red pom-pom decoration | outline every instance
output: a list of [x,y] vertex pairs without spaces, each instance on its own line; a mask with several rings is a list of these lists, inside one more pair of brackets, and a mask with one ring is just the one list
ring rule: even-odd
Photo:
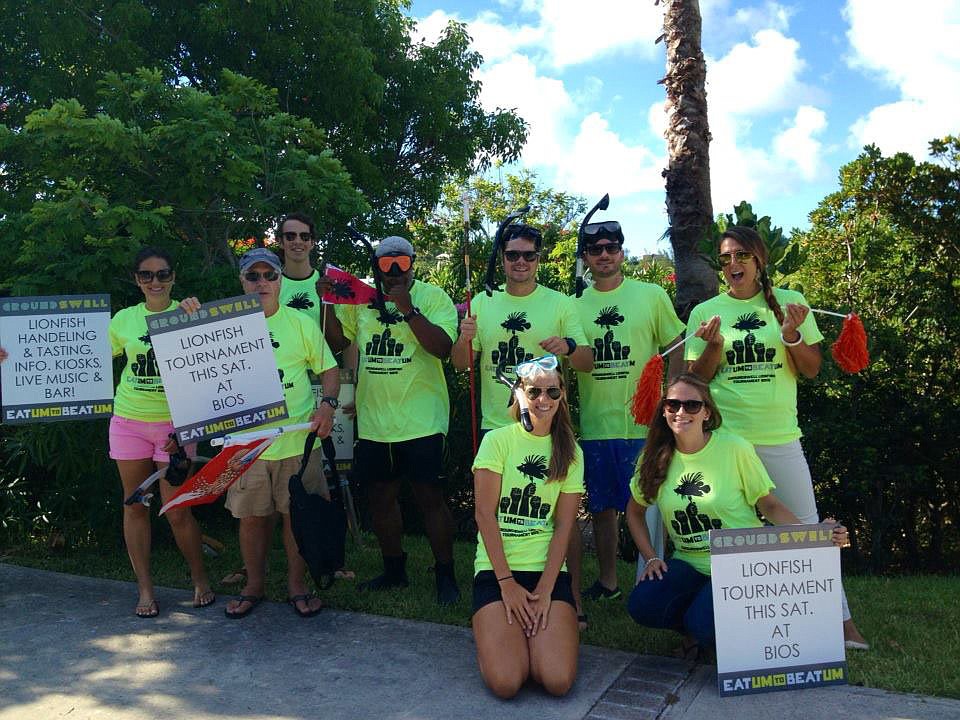
[[848,373],[858,373],[869,365],[869,355],[867,347],[867,338],[864,326],[856,313],[851,313],[844,318],[840,335],[831,347],[831,353],[835,361],[842,370]]
[[631,411],[636,424],[641,425],[648,425],[652,422],[654,413],[662,395],[665,362],[662,355],[656,354],[646,363],[638,380],[631,404]]

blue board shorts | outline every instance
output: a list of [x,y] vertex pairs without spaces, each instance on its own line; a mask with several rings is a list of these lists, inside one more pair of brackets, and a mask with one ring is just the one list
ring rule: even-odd
[[630,482],[634,474],[637,459],[645,443],[644,439],[606,439],[604,440],[584,440],[580,442],[584,457],[584,477],[587,493],[587,507],[591,513],[598,513],[611,508],[623,513],[630,497]]

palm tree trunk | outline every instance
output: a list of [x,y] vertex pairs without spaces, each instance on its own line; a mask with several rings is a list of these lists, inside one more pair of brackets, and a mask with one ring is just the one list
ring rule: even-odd
[[717,274],[698,256],[697,244],[708,232],[712,219],[709,165],[709,143],[711,139],[708,122],[705,84],[706,69],[701,46],[701,19],[698,0],[665,0],[664,35],[666,50],[666,74],[662,81],[666,90],[667,129],[665,133],[670,163],[663,173],[666,183],[666,201],[669,223],[669,234],[674,253],[677,281],[676,306],[681,319],[686,320],[694,305],[718,294]]

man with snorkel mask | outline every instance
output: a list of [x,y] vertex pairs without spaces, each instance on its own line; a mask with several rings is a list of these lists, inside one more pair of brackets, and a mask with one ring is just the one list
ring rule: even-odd
[[[457,313],[453,302],[440,287],[414,279],[415,250],[410,242],[398,235],[385,238],[375,249],[376,270],[385,297],[383,307],[337,304],[335,317],[328,317],[325,332],[328,343],[337,352],[356,341],[359,351],[357,394],[358,439],[355,450],[355,475],[366,489],[374,532],[377,536],[384,562],[384,573],[360,586],[365,590],[382,590],[407,587],[406,556],[402,549],[402,519],[398,499],[401,475],[408,477],[421,512],[435,559],[437,602],[443,605],[455,604],[460,596],[453,568],[453,521],[443,493],[440,477],[444,440],[449,424],[449,397],[442,366],[457,335]],[[330,281],[324,277],[318,285],[319,294],[329,291]]]

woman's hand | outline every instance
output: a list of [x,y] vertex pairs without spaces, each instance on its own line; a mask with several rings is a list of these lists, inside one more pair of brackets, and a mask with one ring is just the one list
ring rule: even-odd
[[804,305],[792,303],[787,303],[784,309],[784,320],[781,326],[781,335],[791,341],[794,339],[794,333],[799,332],[799,328],[809,314],[810,308]]
[[699,337],[710,345],[719,346],[723,347],[724,339],[720,332],[721,320],[720,316],[716,315],[706,322],[701,322],[701,324],[694,334],[695,337]]
[[637,583],[650,579],[662,580],[663,574],[668,571],[667,564],[662,560],[658,558],[652,558],[645,566],[638,579]]
[[[842,549],[850,546],[849,535],[847,528],[841,524],[838,523],[833,529],[831,538],[834,545]],[[828,524],[837,522],[834,518],[827,518],[822,522]]]
[[551,595],[553,593],[542,588],[538,585],[534,590],[532,597],[536,598],[532,605],[532,630],[527,636],[535,636],[539,630],[546,630],[548,623],[548,618],[552,602]]
[[192,296],[182,300],[177,307],[188,314],[193,314],[199,311],[201,304],[198,298]]
[[503,602],[505,607],[507,623],[512,624],[515,617],[525,632],[529,636],[532,632],[534,623],[533,608],[533,603],[537,601],[540,597],[529,592],[511,577],[499,583]]

